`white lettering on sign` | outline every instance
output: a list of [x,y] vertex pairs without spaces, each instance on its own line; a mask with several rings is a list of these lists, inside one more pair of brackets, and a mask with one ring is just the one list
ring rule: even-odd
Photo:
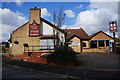
[[38,24],[35,22],[33,22],[33,23],[28,26],[30,26],[29,29],[29,36],[33,37],[41,35],[40,34],[40,28],[39,24]]

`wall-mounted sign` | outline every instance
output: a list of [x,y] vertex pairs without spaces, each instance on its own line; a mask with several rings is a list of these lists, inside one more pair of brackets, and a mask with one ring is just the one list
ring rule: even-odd
[[109,22],[110,32],[116,32],[117,30],[117,21],[111,21],[113,22]]
[[34,20],[33,23],[29,25],[29,36],[31,37],[35,37],[40,36],[40,26],[41,25],[37,24]]

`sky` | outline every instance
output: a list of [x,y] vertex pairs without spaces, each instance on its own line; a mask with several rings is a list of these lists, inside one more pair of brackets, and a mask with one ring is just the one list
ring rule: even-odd
[[[2,23],[0,23],[0,27],[2,27],[1,31],[0,32],[3,35],[1,36],[0,37],[0,41],[6,41],[10,38],[10,34],[11,32],[19,27],[29,20],[29,10],[30,8],[34,8],[35,6],[41,9],[41,17],[47,20],[52,23],[52,15],[54,11],[59,11],[61,6],[63,8],[63,12],[66,14],[67,20],[66,18],[66,22],[62,27],[62,29],[68,28],[69,29],[78,29],[83,28],[89,35],[101,30],[105,32],[110,35],[112,35],[109,30],[109,22],[112,21],[118,21],[118,2],[22,2],[19,0],[15,1],[17,2],[2,2],[2,6],[0,9],[0,15]],[[116,37],[118,37],[118,31],[116,34]]]

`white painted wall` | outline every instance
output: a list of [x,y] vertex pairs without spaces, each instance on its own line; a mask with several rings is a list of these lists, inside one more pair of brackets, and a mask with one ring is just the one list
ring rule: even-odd
[[42,21],[41,22],[41,27],[40,25],[41,29],[41,33],[44,35],[53,35],[53,28],[49,25]]
[[64,43],[65,41],[65,34],[64,34],[60,32],[59,35],[60,41]]

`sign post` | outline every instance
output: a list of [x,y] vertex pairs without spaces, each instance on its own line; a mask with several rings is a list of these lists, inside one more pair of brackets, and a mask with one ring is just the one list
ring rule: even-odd
[[110,29],[110,33],[111,31],[113,33],[114,41],[114,53],[116,53],[116,43],[115,32],[117,32],[117,21],[111,21],[113,22],[109,22]]

